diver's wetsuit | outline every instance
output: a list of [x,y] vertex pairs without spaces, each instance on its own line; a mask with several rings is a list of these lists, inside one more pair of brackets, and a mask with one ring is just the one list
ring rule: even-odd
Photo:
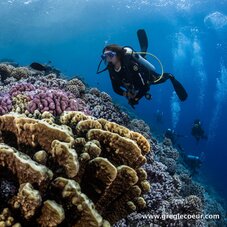
[[192,129],[191,133],[195,138],[198,142],[200,139],[206,138],[205,133],[201,126],[199,125],[196,126],[195,124]]
[[153,82],[156,80],[160,77],[160,74],[146,68],[142,65],[138,63],[129,55],[125,55],[121,62],[121,70],[118,72],[116,72],[113,65],[109,64],[107,68],[108,68],[109,73],[112,84],[113,90],[118,94],[123,96],[123,94],[125,90],[121,88],[125,88],[127,92],[129,92],[136,93],[135,100],[139,100],[140,99],[149,91],[151,83],[152,84],[159,84],[165,82],[168,78],[169,80],[170,76],[168,73],[164,73],[162,79],[155,83]]

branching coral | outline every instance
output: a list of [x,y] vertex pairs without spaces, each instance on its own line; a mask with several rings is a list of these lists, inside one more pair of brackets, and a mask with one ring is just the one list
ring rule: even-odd
[[[146,172],[140,166],[147,160],[144,156],[150,149],[149,145],[144,137],[119,125],[110,123],[101,119],[95,119],[80,112],[64,112],[59,120],[54,122],[53,116],[44,112],[42,120],[28,118],[23,115],[9,114],[0,117],[0,130],[2,134],[2,144],[0,144],[0,165],[12,173],[16,178],[20,186],[17,193],[8,194],[10,202],[2,205],[9,205],[21,214],[21,223],[29,222],[38,224],[42,226],[57,226],[58,224],[74,226],[109,226],[109,221],[111,225],[133,211],[146,208],[146,203],[141,194],[150,190]],[[60,122],[67,125],[59,125],[55,122]],[[49,124],[46,119],[52,119]],[[0,185],[5,188],[5,183]],[[108,210],[114,210],[111,214]],[[8,140],[9,135],[13,138]]]

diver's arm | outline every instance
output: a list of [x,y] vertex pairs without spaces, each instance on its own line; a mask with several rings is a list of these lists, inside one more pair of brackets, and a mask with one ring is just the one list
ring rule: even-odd
[[114,92],[122,96],[126,96],[126,92],[122,89],[120,83],[119,83],[116,81],[111,79],[111,81]]
[[147,72],[144,72],[142,68],[139,68],[138,71],[132,71],[133,74],[133,78],[135,78],[134,83],[135,89],[139,91],[138,92],[134,97],[135,100],[138,101],[140,99],[149,91],[150,87],[148,81]]
[[109,74],[113,90],[115,90],[113,91],[119,95],[124,96],[125,96],[125,91],[121,88],[122,84],[121,82],[116,76],[113,72],[112,68],[110,66],[109,68]]

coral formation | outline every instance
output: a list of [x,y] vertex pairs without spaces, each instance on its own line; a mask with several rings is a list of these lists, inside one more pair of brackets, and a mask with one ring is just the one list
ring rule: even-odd
[[24,78],[28,78],[31,74],[29,69],[26,67],[15,67],[11,65],[7,64],[0,64],[0,70],[1,82],[3,82],[3,83],[7,81],[7,79],[11,77],[18,81],[19,80]]
[[12,70],[13,72],[14,67],[10,65],[4,64],[0,64],[0,76],[1,82],[2,82],[4,83],[7,78],[10,77]]
[[0,213],[0,226],[4,227],[5,226],[20,227],[21,227],[21,224],[17,222],[16,224],[15,221],[14,217],[11,216],[11,213],[9,209],[8,208],[4,208],[6,209],[3,209],[2,213]]
[[39,87],[34,85],[30,83],[20,83],[12,86],[7,92],[0,96],[0,105],[1,103],[0,111],[0,115],[5,114],[11,111],[19,113],[23,113],[27,112],[31,114],[31,117],[36,112],[41,114],[46,111],[51,113],[56,116],[59,116],[62,112],[66,111],[81,110],[85,112],[85,113],[89,113],[87,106],[83,100],[74,97],[73,94],[57,89],[53,90],[45,86]]
[[12,205],[12,207],[17,209],[20,208],[21,210],[21,212],[25,219],[30,219],[35,213],[39,206],[40,207],[41,206],[42,198],[38,190],[34,190],[33,186],[29,183],[23,183],[25,184],[21,184],[17,196],[13,197],[11,201]]
[[[150,190],[146,172],[140,167],[146,160],[144,154],[150,151],[150,145],[142,135],[131,131],[115,123],[111,123],[103,119],[95,119],[80,112],[64,112],[58,121],[69,125],[58,125],[56,120],[50,124],[43,120],[28,118],[23,115],[11,114],[0,116],[0,130],[2,134],[2,142],[0,146],[0,165],[12,173],[19,185],[18,192],[9,194],[9,203],[5,202],[4,206],[11,206],[13,212],[18,209],[21,214],[20,222],[24,223],[30,220],[33,224],[35,216],[39,226],[56,226],[60,224],[67,223],[73,226],[107,226],[114,223],[133,211],[145,208],[146,203],[141,194]],[[70,125],[74,125],[75,130],[70,129]],[[108,210],[115,210],[111,215]],[[43,117],[51,117],[45,113]],[[1,187],[5,190],[3,183]],[[9,141],[9,136],[13,138]]]
[[69,97],[63,92],[54,90],[50,90],[46,91],[44,89],[44,91],[34,95],[33,100],[29,103],[28,107],[28,111],[33,114],[35,110],[37,110],[41,113],[47,111],[54,114],[55,115],[60,115],[63,111],[72,110],[78,110],[78,103],[73,99]]
[[[155,160],[150,158],[150,152],[147,156],[147,162],[144,166],[147,174],[147,179],[150,184],[151,190],[143,196],[147,204],[146,208],[139,212],[134,212],[118,222],[113,226],[190,226],[225,226],[225,221],[223,217],[225,216],[224,211],[220,204],[210,199],[207,202],[205,191],[201,184],[197,183],[192,179],[191,174],[181,162],[177,163],[180,156],[179,152],[170,145],[167,146],[163,143],[159,143],[152,138],[151,142],[154,153]],[[204,215],[206,214],[217,214],[222,218],[206,220],[198,216],[200,218],[194,219],[176,218],[180,215]],[[159,218],[153,219],[154,215],[159,215]],[[171,160],[171,166],[169,161],[169,160]]]
[[11,112],[12,106],[12,102],[9,96],[7,95],[3,95],[2,97],[0,93],[0,115],[2,115],[8,113],[10,110]]
[[65,213],[63,207],[59,204],[58,204],[54,201],[50,200],[46,200],[48,201],[45,201],[43,206],[42,209],[42,213],[40,217],[39,217],[37,221],[40,226],[56,226],[60,224],[65,218]]
[[96,88],[92,88],[87,92],[89,93],[84,94],[84,98],[83,98],[88,105],[92,116],[99,118],[103,118],[109,121],[113,121],[119,124],[126,125],[129,121],[129,117],[124,111],[120,111],[119,107],[113,104],[112,102],[112,98],[107,94],[103,92],[101,92]]
[[150,128],[143,120],[133,119],[125,126],[133,131],[138,132],[143,135],[146,139],[150,140],[151,139],[151,135]]
[[[214,200],[212,193],[200,183],[196,182],[182,160],[182,153],[173,148],[171,141],[167,140],[160,142],[151,135],[151,129],[144,121],[136,119],[129,111],[113,103],[112,98],[106,93],[100,91],[96,88],[88,88],[82,80],[76,77],[70,80],[60,77],[60,72],[50,67],[48,71],[38,71],[28,67],[20,67],[16,64],[0,63],[0,116],[0,140],[0,226],[111,226],[167,226],[226,226],[225,219],[225,212],[221,204]],[[216,220],[194,219],[190,220],[171,218],[167,215],[178,215],[181,214],[220,214],[220,219]],[[165,218],[151,219],[151,215],[166,215]]]
[[30,101],[29,97],[28,97],[24,95],[20,94],[21,95],[17,95],[17,96],[12,98],[12,100],[13,106],[12,111],[18,113],[25,113],[25,112],[27,108],[28,102]]
[[6,167],[15,175],[16,175],[20,184],[23,183],[28,182],[37,184],[38,188],[42,190],[47,186],[48,182],[52,179],[53,175],[52,171],[47,168],[47,167],[40,165],[35,162],[28,156],[12,148],[7,145],[3,144],[0,144],[0,166]]
[[68,82],[65,89],[69,91],[70,92],[75,95],[76,98],[82,97],[81,96],[85,91],[86,88],[82,81],[76,78],[73,79],[69,81]]

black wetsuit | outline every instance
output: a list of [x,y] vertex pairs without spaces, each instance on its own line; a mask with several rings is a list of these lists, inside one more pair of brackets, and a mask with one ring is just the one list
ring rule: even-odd
[[201,125],[194,125],[191,131],[191,133],[195,138],[198,142],[200,139],[206,139],[207,137],[205,134],[204,130],[202,129]]
[[151,84],[157,84],[162,83],[169,79],[169,75],[168,73],[164,73],[163,78],[156,83],[153,82],[156,80],[160,77],[160,74],[148,69],[142,65],[137,62],[136,61],[131,55],[126,54],[122,60],[121,63],[121,70],[118,72],[116,72],[113,65],[111,64],[108,65],[108,69],[113,89],[116,93],[123,96],[124,91],[135,93],[136,95],[133,99],[137,100],[141,99],[149,90]]

